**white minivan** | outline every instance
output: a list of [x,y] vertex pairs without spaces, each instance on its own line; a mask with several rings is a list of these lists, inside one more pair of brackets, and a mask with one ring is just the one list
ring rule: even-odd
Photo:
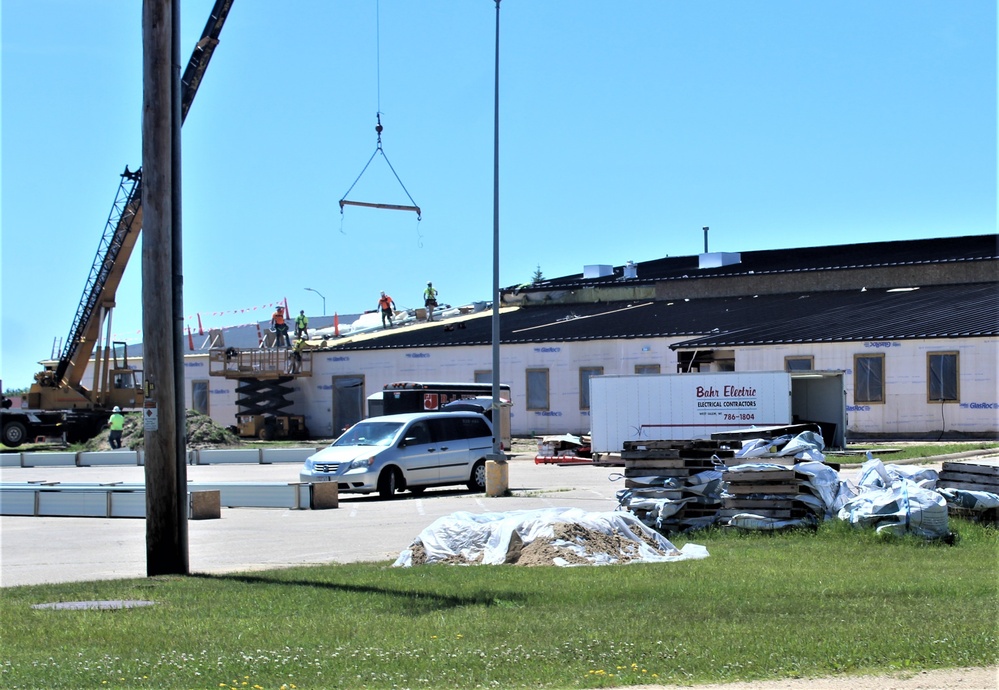
[[397,492],[408,490],[417,494],[432,486],[465,484],[473,491],[485,491],[485,462],[493,447],[492,427],[486,417],[474,412],[426,412],[372,417],[356,423],[330,445],[307,458],[300,474],[300,481],[311,483],[337,481],[339,493],[371,493],[377,491],[382,498],[390,498]]

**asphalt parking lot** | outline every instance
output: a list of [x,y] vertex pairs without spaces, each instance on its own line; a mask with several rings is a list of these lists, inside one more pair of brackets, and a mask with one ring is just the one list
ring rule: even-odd
[[[459,511],[479,513],[555,507],[576,507],[590,511],[611,511],[617,507],[615,493],[624,486],[623,480],[610,479],[623,471],[618,467],[535,465],[534,454],[515,456],[508,465],[511,496],[490,497],[461,488],[430,489],[418,497],[407,493],[387,502],[376,497],[341,495],[339,508],[327,510],[293,510],[270,508],[222,508],[220,519],[188,521],[189,567],[191,573],[220,573],[258,570],[305,564],[394,561],[421,531],[438,518]],[[9,586],[140,577],[146,576],[145,520],[133,518],[1,517],[0,522],[0,586]],[[145,481],[142,466],[0,468],[0,480],[7,482],[50,481],[93,483]],[[188,465],[188,482],[298,482],[299,463],[266,465]]]

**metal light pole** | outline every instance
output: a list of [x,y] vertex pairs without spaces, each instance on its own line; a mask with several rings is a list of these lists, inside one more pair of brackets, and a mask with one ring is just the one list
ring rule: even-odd
[[495,28],[494,124],[493,247],[493,284],[492,343],[492,401],[491,405],[494,433],[492,453],[486,464],[486,496],[500,496],[509,492],[509,468],[501,445],[500,368],[500,305],[499,282],[499,49],[500,27],[500,0],[495,0],[496,15]]
[[327,315],[326,314],[326,307],[325,305],[326,301],[324,296],[316,290],[312,288],[306,287],[305,290],[314,292],[322,298],[323,304],[323,316]]

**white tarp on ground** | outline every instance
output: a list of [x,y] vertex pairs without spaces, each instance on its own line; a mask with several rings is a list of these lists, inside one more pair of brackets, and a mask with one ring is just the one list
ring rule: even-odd
[[922,488],[919,484],[907,479],[898,479],[881,488],[868,489],[847,502],[839,511],[838,517],[860,527],[874,527],[878,533],[886,531],[898,535],[910,533],[929,538],[944,538],[948,533],[948,512],[946,498],[935,490]]
[[[929,538],[945,538],[948,534],[948,501],[956,505],[966,503],[984,506],[992,505],[989,493],[979,497],[962,496],[953,490],[935,489],[939,474],[934,469],[885,464],[869,452],[856,483],[840,479],[838,472],[824,464],[822,438],[810,431],[791,438],[786,437],[772,441],[760,439],[745,442],[736,457],[763,458],[793,455],[799,462],[794,465],[795,472],[808,478],[803,482],[821,501],[823,509],[814,511],[826,519],[835,517],[861,527],[873,527],[879,532],[910,533]],[[774,529],[805,522],[792,520],[778,521],[751,514],[742,514],[729,519],[729,525],[746,529]],[[750,464],[731,467],[729,471],[773,468],[762,463],[755,467]]]
[[987,510],[999,508],[999,494],[977,490],[967,490],[952,488],[938,488],[937,491],[944,496],[950,505],[975,512],[983,512]]
[[[510,554],[526,547],[536,540],[544,539],[561,548],[569,550],[589,564],[597,565],[624,562],[668,562],[708,557],[707,550],[702,546],[690,544],[678,549],[662,535],[648,527],[632,514],[623,511],[603,512],[589,512],[576,508],[553,508],[477,514],[461,511],[438,519],[421,532],[409,549],[403,550],[394,565],[402,567],[413,565],[414,548],[421,548],[426,554],[425,563],[454,562],[456,558],[463,562],[496,565],[510,562]],[[556,538],[556,525],[567,523],[597,535],[604,535],[626,543],[627,553],[608,553],[595,544],[598,540]],[[557,557],[552,565],[571,565]]]

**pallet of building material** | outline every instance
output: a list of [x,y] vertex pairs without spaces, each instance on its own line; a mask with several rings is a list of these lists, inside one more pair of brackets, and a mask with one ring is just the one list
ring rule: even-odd
[[724,471],[722,477],[722,481],[733,483],[763,483],[786,482],[793,482],[797,483],[798,479],[793,468],[789,467],[786,469],[771,469],[732,471]]
[[985,524],[999,525],[999,509],[994,508],[983,511],[976,511],[969,509],[948,505],[948,517],[964,519],[973,522],[977,522]]
[[755,512],[762,509],[783,509],[790,510],[804,507],[801,502],[793,498],[768,499],[764,498],[752,498],[725,496],[722,500],[722,507],[728,509],[737,509],[741,512]]
[[689,467],[688,461],[679,457],[667,459],[639,457],[641,458],[624,458],[626,467],[636,469],[663,470],[680,469]]
[[680,449],[676,448],[670,449],[654,449],[632,450],[624,450],[619,454],[623,460],[661,460],[678,459],[680,456]]
[[686,451],[622,451],[620,456],[625,463],[635,463],[650,464],[655,463],[661,466],[686,466],[694,462],[699,462],[703,464],[724,464],[735,459],[734,451],[684,450]]
[[699,471],[712,470],[716,469],[719,463],[712,459],[683,459],[679,460],[651,461],[625,461],[625,468],[634,469],[645,471],[651,473],[662,473],[666,474],[678,470],[688,470]]
[[992,493],[999,493],[999,461],[982,460],[973,462],[944,462],[937,483],[938,487],[952,488],[976,491],[986,491]]
[[743,495],[748,494],[789,495],[795,495],[809,491],[798,483],[780,482],[773,483],[728,483],[726,491],[731,494]]
[[688,478],[707,471],[713,471],[717,468],[711,465],[692,466],[684,468],[666,469],[634,468],[626,465],[623,474],[626,479],[646,477],[658,477],[664,480],[675,480],[681,484]]
[[686,451],[737,450],[742,447],[740,442],[732,441],[719,441],[699,439],[695,440],[659,440],[625,441],[623,447],[623,452],[640,451],[658,451],[673,450]]
[[716,516],[720,508],[720,504],[708,505],[700,505],[691,503],[685,506],[680,514],[681,518],[694,518]]
[[725,521],[740,514],[750,513],[768,518],[779,519],[802,519],[810,516],[812,513],[803,508],[791,509],[765,508],[757,508],[750,511],[743,509],[723,508],[716,512],[719,520]]

